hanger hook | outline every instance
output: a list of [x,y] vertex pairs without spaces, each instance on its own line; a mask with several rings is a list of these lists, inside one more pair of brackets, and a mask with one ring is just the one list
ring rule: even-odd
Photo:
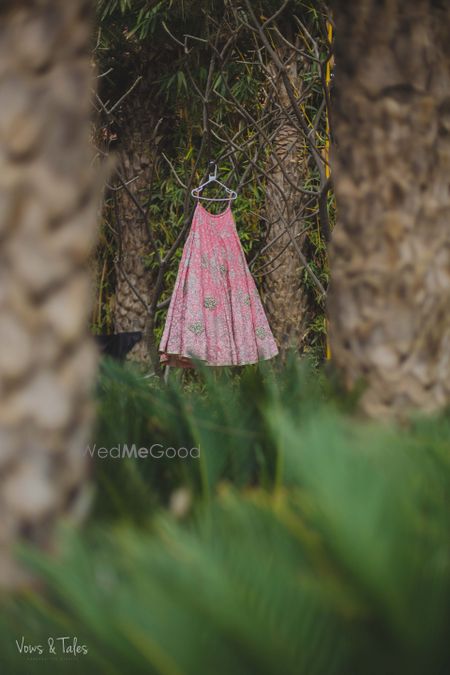
[[215,161],[211,160],[209,162],[209,179],[216,179],[217,177],[217,165]]

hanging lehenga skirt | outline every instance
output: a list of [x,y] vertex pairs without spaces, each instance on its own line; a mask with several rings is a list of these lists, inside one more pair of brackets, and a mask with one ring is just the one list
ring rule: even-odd
[[210,366],[238,366],[272,358],[278,351],[255,284],[248,267],[239,238],[230,206],[218,215],[211,214],[198,202],[196,207],[190,232],[184,248],[160,346],[162,364],[173,366],[189,367],[193,365],[192,358],[199,360]]

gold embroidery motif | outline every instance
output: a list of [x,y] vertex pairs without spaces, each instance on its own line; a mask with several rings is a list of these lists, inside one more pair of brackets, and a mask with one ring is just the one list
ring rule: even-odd
[[266,332],[264,328],[263,327],[259,327],[257,328],[256,328],[255,332],[258,338],[263,339],[266,337]]
[[216,307],[217,303],[214,297],[205,297],[204,300],[204,306],[209,309],[212,309]]

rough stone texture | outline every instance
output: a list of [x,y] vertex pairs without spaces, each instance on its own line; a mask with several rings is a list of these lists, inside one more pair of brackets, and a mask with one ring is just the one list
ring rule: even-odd
[[14,0],[0,4],[0,219],[0,537],[0,584],[11,587],[26,578],[11,556],[11,546],[21,537],[42,545],[50,545],[56,521],[62,514],[79,516],[87,501],[87,459],[84,452],[92,414],[89,401],[97,354],[86,330],[90,298],[87,261],[96,236],[97,184],[91,172],[92,155],[90,137],[92,70],[90,59],[90,4],[84,0],[30,0],[23,2]]
[[372,0],[350,3],[337,0],[332,3],[336,25],[336,66],[334,112],[336,143],[332,159],[339,222],[334,230],[331,254],[332,279],[329,306],[331,330],[332,357],[350,387],[364,380],[366,386],[362,398],[363,409],[372,416],[402,414],[414,409],[429,411],[445,406],[450,399],[450,5],[444,2],[391,0],[382,3]]

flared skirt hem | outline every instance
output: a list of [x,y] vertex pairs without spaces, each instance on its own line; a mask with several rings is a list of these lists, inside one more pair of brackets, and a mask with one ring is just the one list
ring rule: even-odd
[[273,353],[259,357],[255,360],[216,362],[213,363],[200,358],[193,360],[191,356],[185,354],[165,352],[161,352],[160,357],[161,365],[165,366],[187,368],[195,368],[197,363],[210,367],[230,367],[235,366],[253,365],[260,362],[269,360],[277,356],[278,350]]

